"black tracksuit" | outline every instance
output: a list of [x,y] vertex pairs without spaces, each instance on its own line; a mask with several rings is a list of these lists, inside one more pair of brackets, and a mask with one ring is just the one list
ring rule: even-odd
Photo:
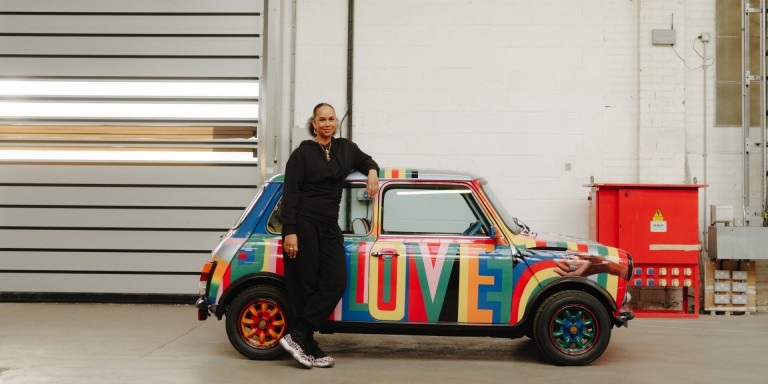
[[298,239],[298,256],[291,260],[284,251],[285,276],[288,286],[288,293],[299,324],[313,332],[330,316],[345,290],[347,277],[346,260],[342,234],[338,224],[339,210],[344,178],[354,169],[366,174],[371,169],[378,170],[378,165],[353,142],[342,138],[332,138],[330,161],[326,160],[325,152],[315,140],[305,140],[290,156],[286,166],[281,212],[283,235],[296,234]]

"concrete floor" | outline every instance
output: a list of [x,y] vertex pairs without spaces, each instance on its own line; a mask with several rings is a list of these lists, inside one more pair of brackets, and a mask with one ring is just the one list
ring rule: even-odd
[[243,358],[229,344],[222,321],[211,319],[201,323],[196,320],[196,310],[191,306],[79,304],[34,304],[0,303],[0,384],[25,383],[251,383],[255,381],[267,383],[469,383],[557,383],[570,382],[593,383],[752,383],[767,382],[765,342],[768,332],[768,315],[736,316],[703,316],[699,319],[634,319],[628,329],[615,329],[608,349],[599,360],[587,367],[560,367],[549,364],[538,352],[533,341],[483,338],[352,335],[319,335],[318,340],[337,361],[337,366],[330,369],[303,369],[287,356],[275,361],[253,361]]

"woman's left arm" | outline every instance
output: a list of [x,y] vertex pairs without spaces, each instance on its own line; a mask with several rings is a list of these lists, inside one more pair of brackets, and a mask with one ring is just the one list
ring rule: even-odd
[[366,190],[368,194],[371,198],[375,198],[376,195],[379,189],[378,171],[375,169],[369,169],[366,185]]
[[377,163],[373,160],[371,156],[362,151],[354,142],[349,141],[352,150],[353,168],[367,175],[366,188],[367,193],[371,198],[375,197],[379,189],[379,182],[378,175],[379,167]]

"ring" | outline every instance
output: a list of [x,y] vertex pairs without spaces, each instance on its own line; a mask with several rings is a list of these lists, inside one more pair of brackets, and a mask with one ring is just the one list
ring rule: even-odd
[[572,272],[576,270],[575,266],[571,265],[569,267],[570,272]]

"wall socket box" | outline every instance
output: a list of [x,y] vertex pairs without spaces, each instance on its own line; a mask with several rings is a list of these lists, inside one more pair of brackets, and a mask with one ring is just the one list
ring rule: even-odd
[[732,274],[732,279],[735,280],[747,280],[748,278],[748,273],[747,271],[743,271],[739,270],[737,271],[733,271]]
[[731,285],[730,281],[724,282],[726,281],[716,281],[714,285],[714,291],[717,292],[730,292],[731,290]]
[[674,45],[676,42],[676,30],[672,29],[652,29],[652,45]]
[[732,284],[732,292],[736,292],[745,293],[748,291],[748,286],[746,282],[740,282],[734,281]]
[[734,221],[734,217],[733,206],[715,205],[710,205],[710,225],[716,225],[717,223],[730,224]]
[[747,303],[747,295],[733,295],[732,298],[732,304],[737,305],[746,305]]
[[714,278],[718,280],[729,280],[731,277],[731,271],[729,270],[715,270],[715,273]]
[[714,303],[717,304],[730,304],[730,295],[726,294],[717,294],[715,295],[714,296]]

